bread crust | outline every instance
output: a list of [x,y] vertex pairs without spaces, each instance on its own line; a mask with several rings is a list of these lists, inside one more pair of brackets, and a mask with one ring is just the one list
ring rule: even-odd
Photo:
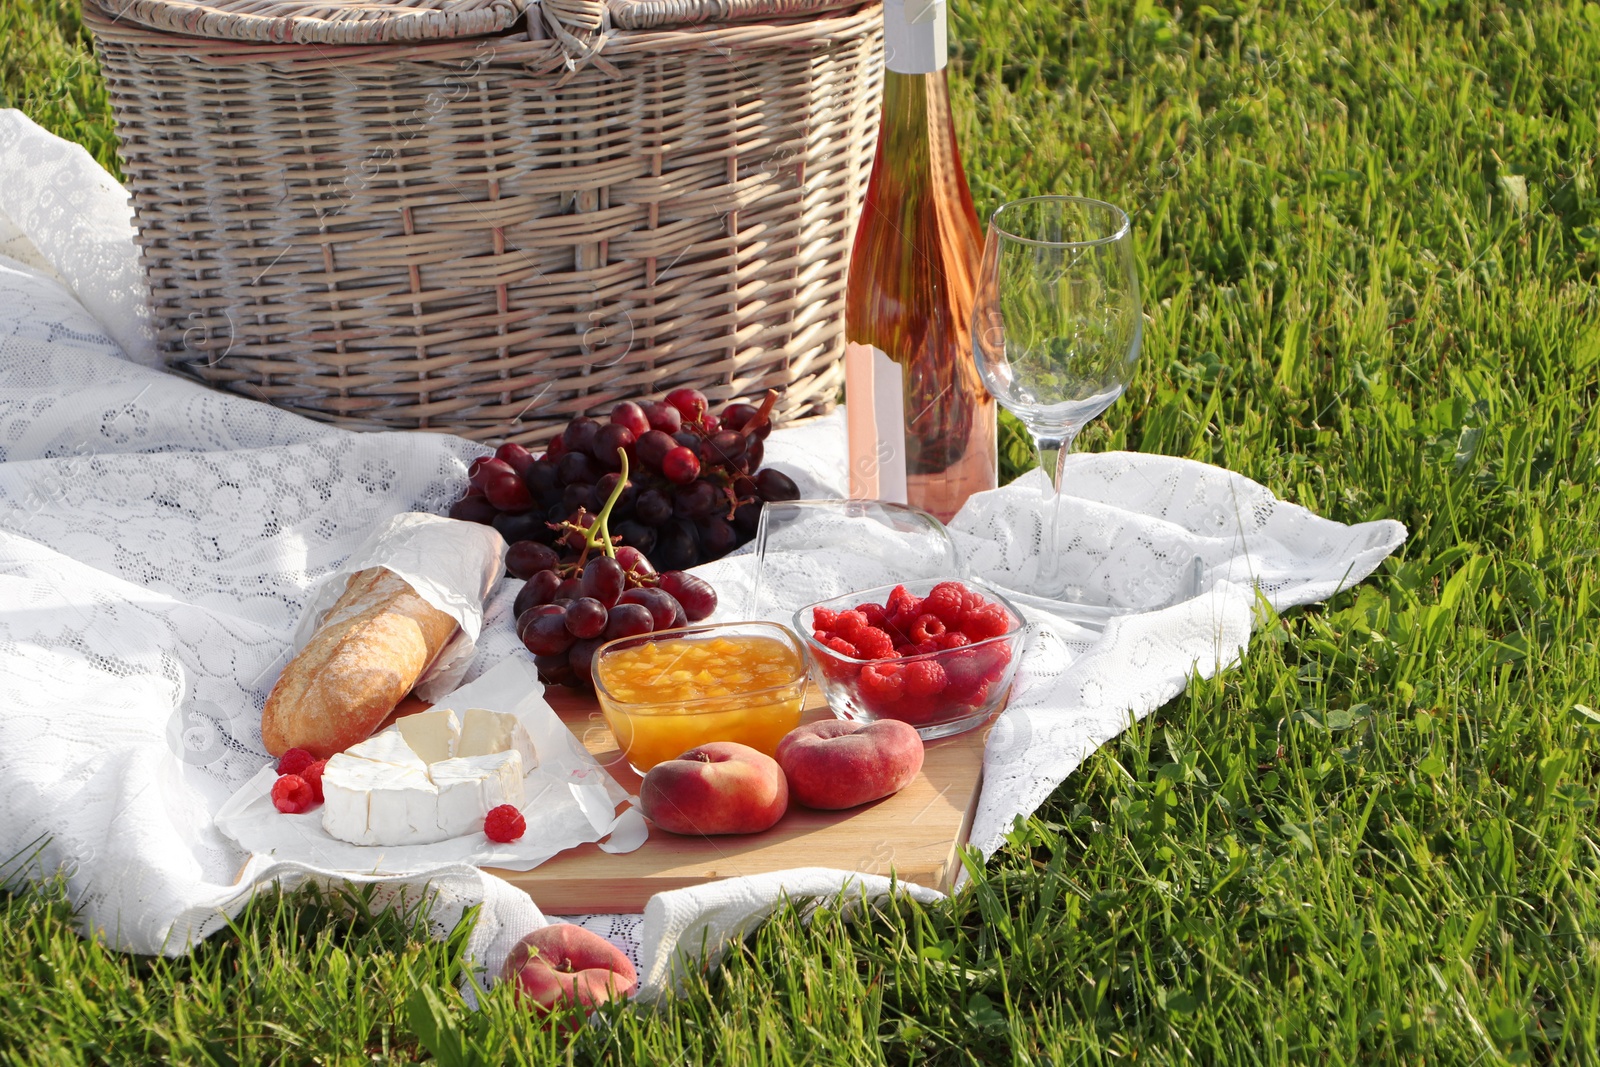
[[277,757],[291,748],[302,748],[322,760],[367,738],[410,690],[457,630],[455,619],[420,598],[408,583],[383,567],[374,567],[350,575],[345,590],[301,652],[284,668],[265,704],[262,721],[262,737],[268,752]]

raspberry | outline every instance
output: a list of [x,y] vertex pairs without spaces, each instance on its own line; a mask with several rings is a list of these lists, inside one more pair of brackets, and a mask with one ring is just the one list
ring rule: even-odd
[[953,582],[942,582],[934,587],[922,604],[922,611],[936,616],[949,628],[956,627],[967,608],[966,588],[959,583]]
[[938,662],[927,660],[920,660],[906,665],[904,673],[906,696],[910,698],[928,699],[943,693],[947,685],[947,678],[944,670]]
[[491,840],[500,843],[509,843],[520,839],[526,831],[526,823],[522,814],[514,805],[502,804],[490,810],[485,817],[484,828],[485,835]]
[[943,634],[946,630],[945,624],[938,616],[931,614],[923,614],[917,618],[910,631],[910,636],[912,640],[920,645]]
[[880,630],[885,630],[888,617],[884,606],[869,602],[858,606],[855,610],[859,612],[866,618],[869,625]]
[[315,761],[315,757],[308,751],[302,748],[291,748],[280,757],[277,767],[278,775],[298,775],[307,767]]
[[908,643],[900,643],[895,646],[895,654],[902,658],[913,656],[918,654],[917,648],[914,644]]
[[319,760],[307,766],[299,775],[311,788],[314,801],[321,804],[325,799],[323,791],[322,778],[327,762],[326,760]]
[[891,659],[894,654],[894,644],[889,635],[882,630],[868,626],[854,635],[854,643],[859,652],[859,658],[875,660]]
[[952,630],[940,635],[937,639],[940,650],[944,650],[966,646],[971,643],[969,638],[963,633],[958,630]]
[[898,625],[904,625],[913,622],[921,613],[921,601],[906,590],[904,586],[896,586],[889,596],[885,606],[888,619]]
[[839,613],[822,607],[814,607],[812,620],[814,632],[831,631],[837,629],[837,619]]
[[833,628],[837,634],[853,642],[858,634],[863,630],[871,628],[865,615],[856,609],[838,613],[836,624]]
[[822,642],[824,646],[841,655],[853,658],[861,658],[855,645],[841,637],[833,636]]
[[935,653],[941,650],[937,637],[916,643],[916,655],[923,655]]
[[974,642],[1000,636],[1008,632],[1012,627],[1012,621],[1006,611],[998,605],[990,604],[975,611],[969,611],[961,620],[960,629]]
[[273,802],[278,811],[288,814],[298,814],[309,810],[315,803],[311,786],[300,775],[287,774],[280,777],[274,782],[271,792]]
[[966,702],[967,695],[985,683],[988,670],[988,666],[975,650],[961,650],[943,659],[943,665],[946,671],[949,696],[959,702]]
[[878,711],[900,699],[904,691],[905,681],[902,670],[898,665],[873,663],[863,668],[858,679],[862,698],[872,710]]

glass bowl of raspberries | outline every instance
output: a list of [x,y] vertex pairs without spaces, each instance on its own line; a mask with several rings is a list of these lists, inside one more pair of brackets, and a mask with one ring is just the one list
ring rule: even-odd
[[962,732],[987,721],[1005,705],[1026,638],[1021,614],[996,588],[980,580],[928,579],[847,594],[810,605],[795,613],[795,629],[803,635],[810,655],[813,677],[838,717],[859,721],[897,719],[911,724],[926,741]]

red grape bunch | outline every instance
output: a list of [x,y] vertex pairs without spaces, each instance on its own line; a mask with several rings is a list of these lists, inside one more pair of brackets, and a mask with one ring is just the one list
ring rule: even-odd
[[559,545],[569,551],[566,560],[556,547],[532,540],[517,541],[508,549],[507,571],[526,582],[513,603],[518,636],[533,655],[542,680],[584,690],[592,687],[593,654],[604,642],[682,626],[705,619],[716,609],[717,597],[709,582],[679,570],[657,573],[647,557],[633,546],[617,545],[609,531],[609,520],[629,481],[626,451],[619,449],[621,478],[591,521],[561,523]]
[[469,470],[469,489],[450,509],[451,517],[494,525],[511,545],[530,540],[557,549],[575,526],[587,530],[604,502],[610,502],[613,537],[661,571],[685,569],[722,556],[753,538],[764,502],[798,499],[796,483],[777,470],[760,468],[777,393],[769,390],[760,407],[738,401],[713,414],[702,392],[680,387],[660,401],[617,403],[604,423],[588,417],[574,418],[538,458],[518,444],[503,444],[493,457],[475,460]]

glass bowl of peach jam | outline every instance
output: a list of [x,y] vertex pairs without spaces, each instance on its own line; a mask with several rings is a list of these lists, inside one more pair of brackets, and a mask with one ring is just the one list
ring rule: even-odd
[[593,674],[597,697],[608,725],[630,766],[640,774],[697,746],[716,741],[736,741],[773,756],[780,740],[800,723],[808,682],[806,653],[800,640],[790,628],[767,621],[700,625],[614,640],[598,649]]

